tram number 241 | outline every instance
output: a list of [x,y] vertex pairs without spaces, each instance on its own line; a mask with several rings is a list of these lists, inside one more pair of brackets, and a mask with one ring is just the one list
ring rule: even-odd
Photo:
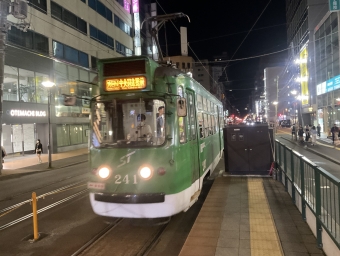
[[124,177],[121,175],[115,175],[114,180],[115,178],[115,184],[128,184],[132,183],[133,184],[137,184],[137,175],[133,175],[133,179],[129,178],[129,175],[125,175]]

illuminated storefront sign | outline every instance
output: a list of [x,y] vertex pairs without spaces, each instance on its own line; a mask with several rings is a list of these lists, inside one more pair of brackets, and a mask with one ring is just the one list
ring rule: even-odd
[[139,13],[139,1],[137,0],[132,0],[132,7],[133,13]]
[[9,111],[10,115],[14,117],[45,117],[47,116],[46,111],[28,110],[13,110],[13,109]]
[[139,13],[134,13],[135,27],[135,35],[134,39],[135,43],[135,54],[136,56],[140,56],[141,54],[141,46],[140,29],[140,17]]
[[106,79],[105,82],[104,86],[104,90],[109,92],[112,91],[132,90],[142,89],[146,88],[146,77],[142,76],[139,76],[135,77],[120,78],[110,79]]
[[130,12],[130,5],[131,7],[130,3],[126,0],[124,0],[124,8],[129,14]]
[[[308,80],[308,70],[307,61],[301,61],[300,64],[300,73],[301,81],[300,79],[301,87],[301,95],[303,96],[302,99],[302,105],[306,105],[309,104],[309,99]],[[305,46],[300,53],[300,60],[307,60],[308,58],[308,51],[307,46]],[[307,79],[303,79],[303,78],[307,78]]]
[[318,85],[317,86],[317,95],[319,95],[336,90],[340,88],[340,75],[335,77],[334,77]]
[[318,85],[317,86],[317,95],[320,95],[326,93],[326,82],[324,82]]

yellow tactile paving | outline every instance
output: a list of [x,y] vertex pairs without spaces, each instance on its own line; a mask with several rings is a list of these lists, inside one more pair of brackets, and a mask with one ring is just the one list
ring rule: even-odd
[[284,255],[282,249],[275,226],[266,196],[263,186],[262,179],[254,179],[248,178],[248,192],[249,212],[250,234],[250,241],[251,255],[256,256],[261,255],[282,256]]

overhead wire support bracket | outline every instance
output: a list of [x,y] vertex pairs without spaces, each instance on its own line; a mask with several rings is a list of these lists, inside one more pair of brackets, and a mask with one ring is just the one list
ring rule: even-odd
[[141,29],[143,26],[144,22],[157,22],[157,25],[152,28],[151,34],[156,43],[159,55],[159,61],[162,62],[164,61],[163,55],[161,49],[158,38],[158,36],[157,36],[159,31],[165,23],[166,22],[170,20],[179,18],[186,17],[190,24],[190,19],[187,14],[181,13],[172,13],[174,14],[169,14],[154,16],[144,19],[144,20],[141,25]]

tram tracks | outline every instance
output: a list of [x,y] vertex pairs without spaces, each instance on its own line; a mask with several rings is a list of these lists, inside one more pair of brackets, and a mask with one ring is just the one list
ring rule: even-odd
[[[109,224],[89,241],[73,254],[70,256],[103,255],[108,255],[114,251],[118,255],[126,255],[147,256],[158,242],[169,223],[171,218],[167,218],[167,220],[153,225],[136,225],[136,222],[142,221],[144,220],[138,220],[118,218],[114,222]],[[126,244],[128,240],[130,244],[128,250]]]
[[[36,199],[44,199],[48,196],[56,195],[64,192],[68,192],[74,189],[81,189],[80,191],[74,192],[70,195],[65,197],[38,210],[37,213],[39,214],[71,200],[88,192],[88,188],[82,189],[81,188],[88,185],[82,181],[79,181],[59,188],[40,195]],[[32,199],[28,199],[13,205],[4,208],[0,210],[0,220],[4,217],[8,217],[9,214],[14,213],[18,209],[23,206],[31,203]],[[25,215],[8,222],[0,226],[0,231],[4,230],[19,223],[32,217],[34,213],[25,214]],[[23,212],[27,212],[28,209],[24,209]]]
[[[38,187],[32,188],[28,191],[26,191],[14,194],[9,197],[7,197],[0,199],[0,203],[3,202],[15,199],[16,198],[24,195],[30,192],[31,191],[34,191],[46,188],[71,179],[84,175],[88,174],[86,173],[81,173],[83,174],[78,174],[71,176],[66,177],[58,180],[56,181],[51,182]],[[83,178],[85,179],[82,179],[78,182],[83,182],[87,180],[87,179]]]

